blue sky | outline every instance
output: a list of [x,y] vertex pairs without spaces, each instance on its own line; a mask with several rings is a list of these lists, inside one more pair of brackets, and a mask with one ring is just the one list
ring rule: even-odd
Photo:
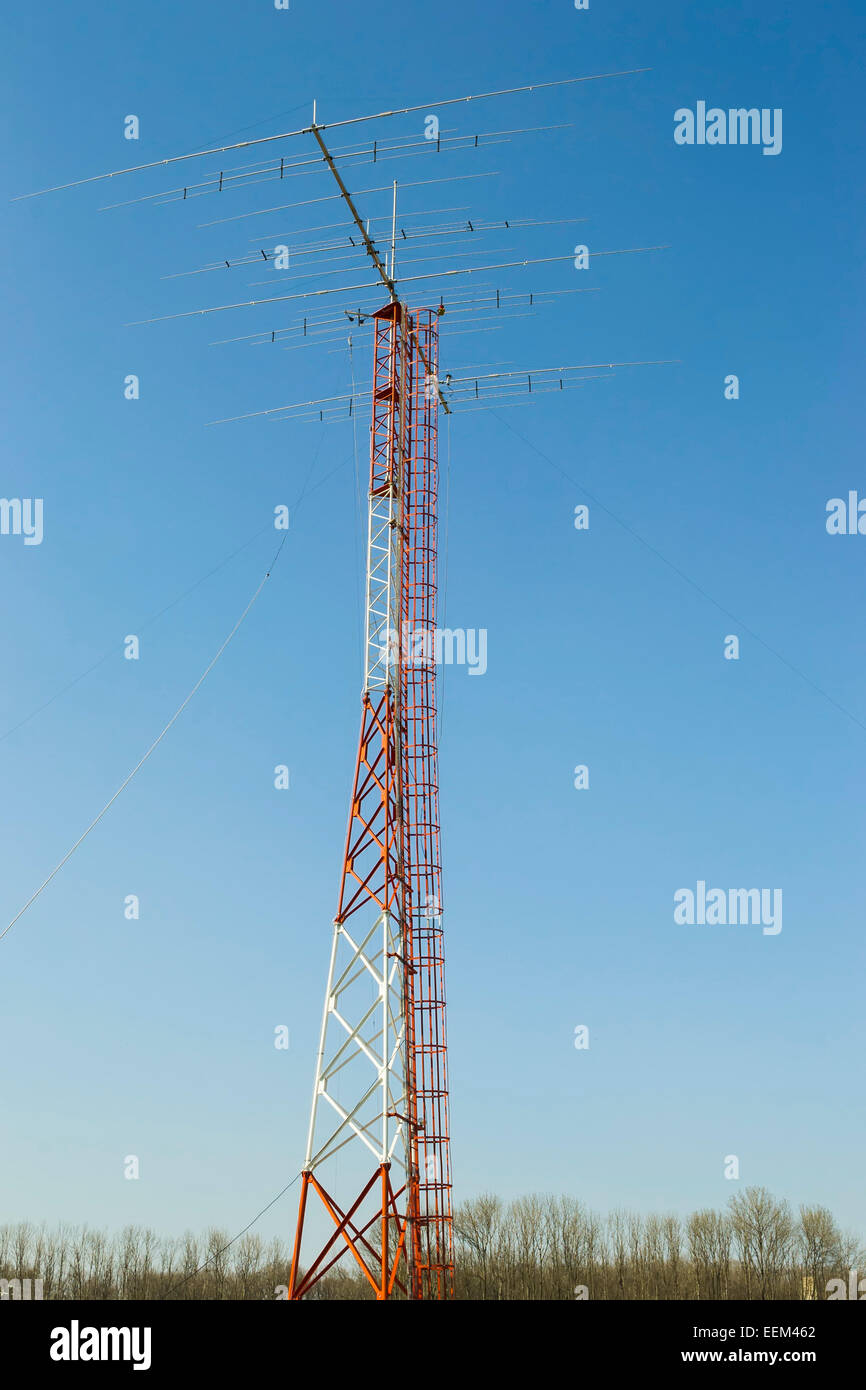
[[[826,500],[866,487],[860,448],[862,124],[857,78],[865,19],[852,5],[635,3],[380,5],[374,18],[347,3],[188,2],[19,11],[5,21],[3,105],[8,195],[307,122],[316,97],[320,120],[569,76],[648,67],[646,74],[441,111],[443,128],[462,134],[569,123],[483,152],[442,155],[439,177],[496,170],[499,177],[404,191],[404,213],[459,207],[480,218],[589,219],[525,233],[521,256],[668,244],[666,252],[596,260],[581,282],[599,288],[486,335],[442,335],[443,368],[679,358],[681,365],[628,371],[519,409],[454,416],[450,432],[446,623],[488,630],[488,672],[446,671],[441,763],[455,1194],[567,1191],[594,1206],[686,1211],[730,1197],[724,1157],[738,1155],[741,1176],[792,1200],[822,1202],[864,1235],[862,839],[866,716],[861,600],[865,538],[827,536]],[[176,183],[160,172],[6,205],[3,496],[44,498],[44,543],[2,536],[0,735],[101,663],[1,743],[3,924],[21,907],[163,727],[244,608],[274,552],[273,506],[293,507],[290,539],[255,609],[191,706],[103,822],[0,946],[0,1000],[6,1040],[0,1126],[2,1218],[238,1230],[300,1167],[357,726],[360,673],[360,553],[351,427],[254,420],[208,428],[210,420],[347,390],[346,348],[288,352],[212,341],[286,321],[262,309],[128,328],[130,322],[254,296],[269,270],[161,279],[338,218],[333,205],[202,229],[201,222],[282,202],[270,184],[213,200],[99,209]],[[783,109],[783,152],[674,145],[674,110],[697,104]],[[710,886],[783,888],[784,930],[675,925],[673,893],[704,879]],[[509,289],[575,288],[569,261],[487,279]],[[354,186],[427,176],[420,161],[355,172]],[[262,1234],[287,1233],[295,1217],[291,1196],[262,1219]],[[331,191],[319,172],[293,186],[296,199]],[[420,114],[376,131],[420,136]],[[123,660],[125,634],[141,634],[141,660]],[[369,338],[357,336],[356,371],[367,378]],[[275,764],[290,765],[291,791],[273,790]],[[124,1181],[123,1159],[138,1154],[142,1179]],[[275,1025],[290,1027],[290,1052],[274,1051]],[[138,143],[122,138],[127,113],[142,121]],[[727,634],[741,637],[740,661],[722,657]],[[574,531],[577,504],[590,505],[590,530]],[[141,378],[140,400],[123,398],[127,373]],[[740,376],[740,400],[723,399],[727,374]],[[572,787],[576,764],[589,765],[589,790]],[[577,1024],[590,1027],[589,1051],[572,1046]],[[139,922],[122,914],[129,893],[141,898]],[[371,194],[363,210],[382,216],[388,197]]]

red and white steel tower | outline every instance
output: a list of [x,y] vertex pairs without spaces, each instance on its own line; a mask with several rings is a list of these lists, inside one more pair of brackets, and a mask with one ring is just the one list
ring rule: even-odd
[[[454,1291],[436,710],[438,410],[471,402],[510,403],[519,395],[582,387],[590,369],[651,363],[602,363],[473,374],[448,380],[447,400],[438,382],[438,310],[411,310],[398,294],[394,280],[397,238],[397,182],[394,187],[389,267],[344,181],[322,132],[450,106],[629,75],[621,72],[557,80],[429,102],[323,124],[303,128],[179,155],[94,177],[105,179],[312,134],[355,226],[350,245],[363,252],[379,279],[366,283],[304,290],[162,316],[176,318],[385,287],[391,301],[375,313],[362,717],[316,1068],[289,1288],[289,1299],[304,1298],[339,1261],[350,1254],[378,1298],[448,1299]],[[274,161],[203,178],[193,187],[196,196],[267,179],[312,172],[319,158]],[[569,253],[415,274],[402,284],[573,260]],[[342,413],[345,396],[254,413],[289,419],[292,412],[318,406],[320,421]],[[501,136],[496,131],[453,136],[452,148],[479,148],[479,140]],[[503,307],[498,286],[473,301],[477,310]],[[419,228],[415,235],[453,237],[461,224]],[[301,329],[298,324],[270,330],[271,343]],[[389,147],[398,159],[408,155],[412,140]],[[649,247],[592,252],[594,256],[662,249]],[[353,166],[365,151],[351,145],[343,150]],[[497,224],[468,224],[471,233],[482,236]],[[327,242],[305,248],[313,255],[333,249]],[[534,218],[503,226],[548,226]],[[543,295],[585,292],[556,286]],[[350,415],[357,400],[353,382]]]
[[[288,1298],[301,1299],[345,1256],[351,1255],[378,1298],[445,1299],[453,1296],[453,1258],[439,816],[435,661],[437,529],[438,324],[435,310],[410,311],[392,289],[392,301],[373,315],[375,334],[366,581],[365,667],[361,726],[318,1053]],[[310,1208],[317,1201],[325,1213],[326,1234],[315,1240]]]

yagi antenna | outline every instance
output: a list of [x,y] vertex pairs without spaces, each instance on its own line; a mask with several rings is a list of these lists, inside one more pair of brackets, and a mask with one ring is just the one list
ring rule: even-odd
[[316,129],[328,130],[445,106],[587,82],[640,74],[651,70],[646,68],[628,70],[531,84],[513,88],[432,101],[397,109],[373,113],[319,125],[316,118],[316,105],[314,101],[312,125],[297,130],[169,157],[143,164],[80,179],[15,197],[13,202],[129,174],[162,167],[192,159],[204,157],[314,133]]
[[[321,169],[321,157],[315,156],[289,161],[282,157],[221,170],[199,180],[113,203],[100,210],[113,210],[145,203],[166,206],[173,202],[238,191],[257,186],[263,182],[286,181],[309,176]],[[518,128],[502,131],[456,134],[430,141],[425,138],[397,137],[395,144],[385,145],[374,141],[372,146],[346,146],[332,151],[344,167],[356,168],[401,159],[418,158],[422,152],[427,156],[489,149],[511,142],[512,136],[538,134],[568,128],[573,122],[556,125]]]
[[[552,374],[557,377],[573,372],[630,367],[673,365],[679,365],[679,359],[659,359],[610,362],[600,362],[522,369],[515,371],[484,374],[473,373],[468,376],[458,378],[447,373],[443,383],[445,389],[457,391],[474,387],[477,399],[479,384],[501,382],[505,385],[516,380],[531,378],[545,378]],[[370,398],[370,390],[359,390],[349,393],[274,407],[208,422],[211,426],[280,414],[284,412],[332,406],[338,406],[343,403],[363,401]],[[583,377],[575,380],[588,380],[597,378]]]
[[[207,314],[257,306],[263,304],[289,301],[331,294],[375,288],[376,282],[368,282],[362,285],[350,285],[296,294],[282,295],[185,311],[134,322],[126,325],[130,327],[200,316]],[[495,270],[561,262],[574,260],[572,255],[522,259],[491,266],[464,267],[408,277],[403,280],[403,284],[434,280],[441,280],[461,275],[470,275]],[[664,245],[589,252],[589,258],[614,255],[645,253],[670,249],[668,244]]]

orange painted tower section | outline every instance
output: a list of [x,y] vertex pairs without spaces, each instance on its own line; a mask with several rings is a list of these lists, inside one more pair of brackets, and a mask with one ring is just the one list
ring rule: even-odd
[[[369,486],[364,683],[360,734],[341,877],[288,1296],[300,1300],[347,1255],[378,1298],[445,1299],[453,1296],[453,1255],[437,737],[436,676],[438,446],[438,336],[436,311],[411,312],[397,298],[374,315],[374,367]],[[319,1210],[314,1232],[311,1201]]]

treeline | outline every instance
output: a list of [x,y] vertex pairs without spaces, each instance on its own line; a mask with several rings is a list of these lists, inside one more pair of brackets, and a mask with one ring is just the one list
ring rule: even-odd
[[[619,1209],[602,1218],[571,1197],[527,1196],[507,1204],[488,1194],[462,1204],[455,1213],[456,1297],[465,1300],[555,1300],[824,1299],[829,1279],[845,1279],[854,1268],[866,1275],[866,1252],[856,1238],[841,1231],[827,1208],[802,1205],[797,1213],[759,1186],[735,1194],[723,1210],[703,1209],[684,1219],[671,1215],[641,1215]],[[113,1237],[95,1229],[62,1227],[52,1231],[21,1223],[0,1227],[0,1280],[31,1280],[30,1297],[35,1297],[37,1279],[44,1299],[124,1300],[129,1299],[271,1300],[285,1296],[290,1258],[289,1243],[277,1239],[267,1244],[252,1232],[231,1243],[228,1233],[212,1228],[205,1236],[164,1239],[148,1229],[129,1227]],[[326,1276],[310,1294],[321,1299],[364,1299],[372,1295],[362,1276],[349,1269]],[[0,1285],[0,1297],[17,1297],[18,1285]]]
[[750,1187],[732,1196],[724,1210],[702,1209],[683,1219],[675,1215],[646,1215],[616,1209],[603,1219],[570,1197],[524,1197],[504,1206],[495,1196],[483,1196],[462,1205],[455,1217],[457,1296],[463,1299],[562,1300],[580,1298],[614,1300],[764,1299],[824,1299],[828,1281],[858,1267],[866,1273],[866,1256],[858,1239],[841,1231],[829,1210],[819,1206],[801,1206],[796,1217],[787,1202],[777,1200],[763,1187]]

